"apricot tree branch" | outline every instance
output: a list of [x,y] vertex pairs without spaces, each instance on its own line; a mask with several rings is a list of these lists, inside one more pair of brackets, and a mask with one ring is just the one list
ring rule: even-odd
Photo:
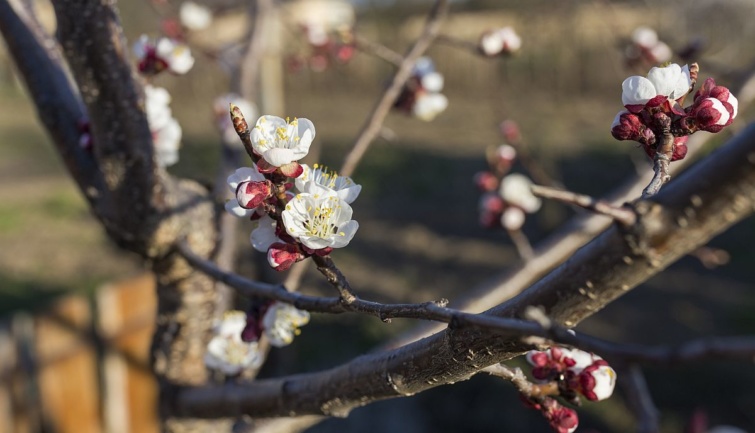
[[400,94],[402,88],[411,75],[415,62],[427,49],[438,34],[441,24],[448,11],[449,5],[448,0],[437,0],[430,12],[422,33],[404,57],[399,68],[394,75],[389,86],[384,92],[376,104],[363,126],[350,151],[347,155],[339,172],[342,176],[351,176],[372,142],[381,130],[382,124],[391,108]]
[[[521,317],[527,307],[538,304],[555,324],[571,327],[733,224],[752,213],[755,205],[755,125],[751,127],[665,188],[649,202],[640,202],[635,207],[640,216],[630,231],[614,226],[576,253],[571,259],[517,297],[490,310],[480,317],[493,316],[504,318]],[[213,417],[243,414],[263,416],[313,414],[344,415],[354,408],[375,400],[413,394],[438,385],[465,379],[485,367],[517,356],[529,347],[518,336],[502,336],[498,333],[486,332],[475,326],[454,327],[398,349],[359,357],[350,362],[326,371],[265,380],[243,386],[231,385],[176,389],[175,412],[179,414],[201,417]]]
[[544,198],[556,200],[568,204],[578,206],[609,217],[625,227],[631,227],[636,221],[636,215],[629,207],[617,207],[603,200],[598,200],[589,196],[568,191],[536,185],[533,185],[531,188],[534,195]]

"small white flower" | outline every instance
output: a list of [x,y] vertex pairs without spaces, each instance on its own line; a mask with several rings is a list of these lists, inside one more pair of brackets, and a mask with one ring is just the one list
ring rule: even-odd
[[523,225],[525,221],[525,214],[523,210],[517,207],[507,207],[504,211],[501,216],[501,225],[508,230],[512,231],[519,230]]
[[198,31],[207,28],[211,23],[213,18],[212,13],[207,7],[198,4],[191,1],[186,1],[181,4],[179,15],[181,23],[190,30]]
[[276,116],[266,115],[259,118],[251,134],[251,138],[254,150],[264,158],[266,162],[273,166],[278,167],[297,161],[306,156],[308,152],[315,135],[315,128],[311,121],[305,118],[295,119],[289,123],[285,120]]
[[423,75],[420,80],[422,88],[428,92],[433,93],[439,92],[443,89],[444,83],[444,79],[443,75],[437,72],[430,72]]
[[311,169],[307,164],[302,164],[303,170],[302,174],[295,180],[295,185],[298,191],[304,193],[317,194],[321,194],[325,193],[329,190],[335,191],[339,198],[343,199],[346,203],[351,204],[358,196],[361,191],[361,185],[355,184],[350,177],[340,176],[335,171],[330,171],[325,167],[315,164]]
[[282,219],[287,233],[309,248],[317,250],[329,247],[338,248],[346,246],[354,236],[358,228],[358,222],[351,219],[353,210],[343,199],[339,198],[335,191],[328,191],[322,194],[301,193],[288,202],[285,209],[282,213]]
[[167,90],[163,88],[147,85],[144,87],[145,95],[145,110],[150,128],[152,131],[165,127],[172,119],[172,112],[169,105],[171,101],[171,97]]
[[289,304],[278,302],[274,302],[265,313],[262,324],[265,336],[269,339],[271,345],[277,347],[282,347],[291,343],[294,337],[300,333],[299,327],[306,325],[311,317],[307,311],[299,310]]
[[[229,188],[235,197],[238,186],[241,182],[260,182],[265,180],[264,176],[258,171],[256,166],[250,167],[243,167],[238,169],[226,179],[229,187]],[[256,209],[246,209],[240,206],[237,199],[234,198],[226,202],[225,207],[226,211],[237,217],[248,217],[255,213]]]
[[506,144],[502,144],[496,148],[496,154],[498,158],[504,160],[509,161],[513,161],[516,157],[517,153],[516,148],[510,145]]
[[272,244],[278,242],[282,242],[282,240],[278,238],[275,232],[277,224],[276,221],[267,215],[263,215],[258,221],[258,225],[252,232],[250,236],[250,240],[254,249],[260,252],[267,253]]
[[241,334],[246,325],[246,314],[242,311],[235,311],[226,312],[221,322],[214,328],[215,334],[208,344],[204,360],[205,364],[208,368],[220,370],[227,375],[235,375],[246,369],[259,367],[264,359],[256,342],[244,342],[241,338]]
[[622,84],[622,102],[625,106],[630,105],[644,105],[651,99],[659,95],[667,96],[669,100],[675,100],[685,95],[689,91],[691,84],[689,69],[688,65],[681,67],[677,64],[671,64],[665,67],[654,67],[649,72],[647,78],[639,76],[633,76],[626,79]]
[[194,66],[194,60],[189,47],[185,44],[169,38],[160,38],[157,43],[156,50],[157,57],[161,59],[166,63],[169,70],[174,73],[181,75],[186,73]]
[[215,99],[213,106],[215,116],[216,126],[222,135],[224,142],[232,144],[240,144],[240,139],[234,128],[229,112],[229,108],[231,104],[238,106],[246,119],[253,119],[257,118],[257,110],[255,105],[237,94],[229,93]]
[[175,164],[179,159],[179,151],[182,135],[182,129],[178,122],[172,117],[165,126],[153,132],[153,140],[157,162],[159,166],[166,167]]
[[649,53],[653,58],[656,63],[664,63],[670,60],[673,55],[673,51],[671,49],[666,43],[662,42],[658,42],[656,45],[649,49]]
[[417,98],[412,107],[412,115],[424,121],[431,121],[448,107],[448,99],[443,94],[437,93],[428,93],[422,92],[417,94]]
[[595,380],[595,385],[592,391],[596,398],[594,401],[599,401],[604,400],[610,397],[614,390],[617,376],[615,371],[610,366],[602,365],[589,373]]
[[480,50],[487,56],[495,56],[504,52],[511,53],[518,51],[521,47],[521,39],[512,27],[506,27],[488,31],[482,34],[479,44]]
[[314,46],[322,46],[327,44],[329,40],[328,31],[322,24],[318,23],[309,23],[305,25],[305,31],[307,39],[310,44]]
[[499,189],[499,193],[506,203],[516,206],[528,213],[533,213],[540,209],[541,204],[541,200],[533,194],[531,190],[532,182],[525,176],[521,174],[510,174],[502,179],[501,184]]
[[654,47],[658,42],[658,36],[656,32],[652,29],[648,27],[642,26],[636,28],[633,32],[631,38],[632,42],[640,46],[648,48]]

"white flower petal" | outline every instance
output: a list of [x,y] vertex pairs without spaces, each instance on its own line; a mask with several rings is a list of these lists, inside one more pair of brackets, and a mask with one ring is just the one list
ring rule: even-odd
[[198,4],[191,1],[186,1],[181,4],[179,15],[181,23],[190,30],[198,31],[207,28],[211,23],[213,18],[212,13],[207,7]]
[[732,119],[736,118],[736,117],[738,113],[738,100],[734,95],[730,93],[728,98],[726,102],[728,102],[733,108],[733,112],[731,116]]
[[224,206],[226,211],[233,215],[237,217],[243,218],[250,217],[257,210],[253,209],[247,209],[243,208],[239,205],[237,200],[234,198],[227,201]]
[[590,374],[595,378],[595,386],[593,390],[597,397],[598,401],[606,399],[610,397],[614,390],[616,382],[616,373],[610,366],[601,366]]
[[642,26],[636,28],[633,32],[631,38],[634,43],[641,46],[648,48],[655,46],[658,42],[658,36],[656,32],[652,29],[647,27]]
[[647,77],[653,84],[658,95],[671,96],[676,89],[682,73],[680,66],[677,64],[671,64],[665,67],[653,67],[649,72]]
[[631,76],[623,81],[622,86],[622,105],[643,105],[658,94],[652,82],[645,77],[637,76]]
[[421,85],[426,91],[434,93],[440,92],[443,88],[444,84],[444,76],[437,72],[431,72],[421,77]]
[[250,236],[250,240],[254,249],[260,252],[267,253],[272,244],[278,242],[283,242],[275,234],[276,222],[270,217],[266,215],[259,219],[257,228],[253,230]]
[[292,162],[298,159],[292,149],[278,148],[272,148],[263,153],[262,155],[265,160],[272,165],[278,167]]
[[351,220],[344,224],[339,227],[339,231],[335,235],[332,246],[334,248],[341,248],[347,245],[353,238],[355,234],[359,227],[358,222],[354,220]]

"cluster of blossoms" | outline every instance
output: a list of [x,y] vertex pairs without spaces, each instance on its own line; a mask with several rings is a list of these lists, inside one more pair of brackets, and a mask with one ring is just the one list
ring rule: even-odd
[[635,29],[632,34],[629,42],[625,48],[624,52],[624,56],[628,66],[646,66],[664,63],[670,60],[673,54],[671,48],[665,43],[659,40],[657,33],[652,28],[642,26]]
[[195,61],[188,46],[184,43],[176,39],[165,37],[161,37],[157,39],[152,39],[146,35],[142,35],[134,45],[133,50],[137,60],[139,72],[147,76],[153,76],[165,71],[180,75],[186,74],[193,66]]
[[353,31],[355,23],[355,12],[353,7],[345,2],[326,2],[313,3],[308,6],[300,5],[293,11],[298,27],[301,32],[305,47],[300,53],[289,56],[287,63],[290,72],[296,72],[307,65],[312,71],[321,72],[327,69],[332,63],[343,64],[349,62],[355,54],[355,39]]
[[207,367],[220,371],[227,375],[235,375],[246,369],[253,368],[259,368],[264,360],[264,354],[260,351],[259,340],[263,335],[273,347],[281,347],[291,344],[295,336],[300,333],[299,328],[307,324],[310,318],[309,313],[298,309],[288,304],[277,302],[270,302],[254,308],[248,313],[237,310],[226,312],[223,318],[214,328],[214,335],[208,344],[204,360]]
[[358,228],[358,223],[352,219],[352,209],[350,205],[357,197],[362,188],[349,179],[318,165],[311,167],[297,162],[307,154],[315,134],[314,124],[306,119],[296,119],[289,121],[273,116],[261,116],[251,132],[251,141],[257,162],[254,167],[240,168],[228,178],[228,185],[237,197],[226,204],[226,209],[234,215],[257,220],[258,225],[251,235],[251,243],[256,250],[266,252],[270,266],[279,271],[287,270],[291,265],[313,255],[326,256],[335,248],[344,247],[350,242]]
[[394,107],[424,121],[431,121],[448,107],[448,100],[444,94],[440,93],[443,89],[444,81],[443,75],[436,71],[433,61],[427,57],[423,57],[418,59],[412,72],[412,75],[405,85],[400,95],[396,101]]
[[732,123],[737,114],[738,104],[737,100],[726,87],[716,85],[713,78],[706,79],[701,88],[695,93],[692,104],[685,108],[681,107],[686,97],[691,91],[696,81],[698,69],[697,64],[681,67],[675,63],[664,67],[653,67],[646,77],[634,76],[627,78],[622,84],[622,102],[626,109],[619,112],[614,119],[611,132],[616,139],[637,141],[641,144],[649,157],[654,158],[659,151],[664,158],[673,161],[683,159],[687,152],[686,142],[689,135],[697,131],[718,132]]
[[[526,355],[527,362],[533,367],[531,372],[536,382],[543,384],[555,384],[554,396],[559,396],[575,404],[579,404],[579,395],[591,401],[600,401],[606,399],[612,395],[616,382],[616,374],[606,361],[596,355],[576,349],[569,349],[555,346],[545,351],[531,351]],[[578,423],[577,413],[572,409],[562,406],[551,396],[534,398],[522,395],[522,397],[528,405],[541,411],[554,429],[560,433],[570,433],[577,429]]]
[[481,34],[478,44],[478,49],[480,53],[487,57],[494,57],[511,55],[519,51],[522,42],[520,37],[512,27],[507,26],[502,28],[487,30]]
[[181,127],[175,118],[172,117],[172,112],[169,104],[171,100],[170,94],[163,88],[146,85],[144,89],[145,91],[145,109],[150,129],[152,135],[156,159],[159,166],[164,167],[175,164],[178,160],[178,151],[181,143],[182,131]]
[[532,182],[524,175],[516,173],[508,174],[516,158],[516,149],[506,143],[495,148],[490,148],[487,154],[489,170],[478,172],[475,176],[475,183],[483,193],[479,202],[480,224],[488,228],[503,227],[510,231],[519,230],[524,224],[527,213],[534,213],[540,209],[541,200],[532,194],[531,190]]

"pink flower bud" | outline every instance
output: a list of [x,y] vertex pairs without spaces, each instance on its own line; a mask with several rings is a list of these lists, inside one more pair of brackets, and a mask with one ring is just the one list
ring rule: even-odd
[[571,433],[575,431],[578,426],[578,414],[572,409],[559,406],[549,410],[546,414],[546,418],[549,422],[552,428],[559,433]]
[[276,242],[269,247],[267,255],[268,262],[272,268],[278,271],[284,271],[290,268],[295,263],[305,258],[296,245],[286,243]]
[[640,118],[635,114],[630,113],[627,111],[621,111],[616,115],[611,127],[611,134],[618,140],[628,140],[639,141],[646,128],[642,123]]
[[482,191],[487,192],[494,191],[498,188],[499,184],[498,178],[492,173],[488,171],[483,171],[475,174],[474,181],[477,187]]
[[521,138],[520,130],[516,122],[512,120],[504,120],[499,126],[501,132],[504,138],[508,141],[512,143],[518,142]]
[[266,199],[271,195],[272,185],[270,181],[264,180],[266,181],[254,181],[240,182],[236,190],[236,197],[239,204],[242,208],[249,209],[255,209]]
[[708,97],[697,102],[692,114],[699,129],[710,132],[719,132],[723,127],[727,125],[731,117],[729,111],[720,100],[712,97]]
[[479,205],[479,209],[481,213],[488,212],[495,214],[500,214],[503,210],[505,206],[502,198],[498,194],[494,193],[484,193],[480,198]]
[[548,363],[549,359],[548,355],[544,352],[532,350],[526,354],[526,359],[529,364],[536,367],[543,367]]
[[616,379],[616,373],[604,360],[599,360],[583,370],[578,376],[579,380],[580,392],[589,400],[594,401],[598,401],[606,399],[611,396],[615,387]]

